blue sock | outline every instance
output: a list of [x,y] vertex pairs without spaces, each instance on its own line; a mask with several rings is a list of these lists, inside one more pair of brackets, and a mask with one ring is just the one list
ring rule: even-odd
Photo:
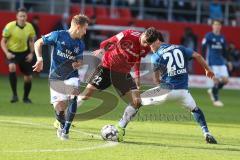
[[69,133],[69,130],[72,122],[75,116],[77,109],[77,98],[75,95],[74,99],[72,99],[69,105],[66,116],[66,120],[63,130],[64,133],[67,134]]
[[192,112],[192,114],[194,118],[198,123],[201,127],[203,132],[203,133],[208,132],[209,132],[205,118],[204,114],[203,113],[200,108],[196,107]]
[[61,127],[64,127],[65,121],[65,116],[64,111],[56,111],[55,109],[55,115],[57,120],[61,123]]
[[213,88],[212,89],[213,96],[215,101],[217,101],[219,99],[218,96],[218,91],[219,89],[218,84],[214,84]]

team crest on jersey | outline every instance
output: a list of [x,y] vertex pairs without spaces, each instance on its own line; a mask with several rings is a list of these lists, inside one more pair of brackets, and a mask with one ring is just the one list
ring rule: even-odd
[[75,53],[77,53],[81,50],[80,49],[79,47],[75,47],[74,50]]

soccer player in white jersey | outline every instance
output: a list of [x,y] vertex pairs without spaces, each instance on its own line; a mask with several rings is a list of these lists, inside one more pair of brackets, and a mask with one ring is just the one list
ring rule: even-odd
[[228,76],[229,78],[227,67],[225,63],[226,62],[223,56],[226,54],[226,42],[225,37],[221,34],[221,30],[222,24],[221,26],[221,21],[217,20],[214,20],[212,26],[213,31],[206,34],[206,35],[202,41],[202,47],[203,53],[204,55],[206,51],[206,59],[209,65],[213,71],[215,75],[215,77],[213,80],[214,83],[212,87],[208,90],[208,94],[209,94],[214,106],[218,107],[222,107],[224,105],[222,101],[220,101],[219,96],[219,90],[223,88],[223,86],[227,84],[228,82]]
[[[203,113],[199,107],[196,104],[188,89],[188,70],[187,66],[190,59],[196,59],[199,64],[203,67],[206,73],[206,76],[212,79],[214,76],[214,74],[206,63],[201,55],[194,51],[188,48],[182,46],[169,44],[164,43],[163,37],[161,33],[154,28],[149,28],[146,32],[145,37],[154,35],[154,42],[150,46],[154,54],[152,55],[151,59],[154,69],[154,76],[155,82],[159,85],[170,86],[169,91],[162,95],[157,95],[149,97],[144,97],[142,92],[141,97],[142,105],[159,105],[169,100],[175,100],[180,102],[186,109],[190,111],[195,119],[201,127],[204,136],[207,143],[217,144],[217,142],[211,134],[208,129],[206,121]],[[124,132],[128,123],[136,114],[138,110],[130,105],[128,105],[125,110],[123,115],[121,119],[117,125],[118,130],[124,130]],[[125,133],[121,131],[119,133]]]
[[[39,72],[43,69],[42,46],[43,44],[50,45],[54,47],[53,52],[51,56],[51,64],[49,78],[50,82],[50,86],[51,102],[55,108],[56,118],[61,124],[57,131],[57,135],[60,139],[65,140],[69,138],[69,130],[74,117],[77,110],[77,96],[79,93],[79,81],[78,69],[81,67],[83,58],[83,51],[85,46],[82,40],[83,37],[86,33],[89,21],[88,17],[84,15],[75,15],[71,21],[71,26],[69,30],[54,31],[46,35],[39,39],[35,43],[35,51],[37,59],[36,63],[33,67],[35,72]],[[69,89],[64,88],[64,87],[73,86]],[[67,109],[66,116],[65,113],[66,108]]]

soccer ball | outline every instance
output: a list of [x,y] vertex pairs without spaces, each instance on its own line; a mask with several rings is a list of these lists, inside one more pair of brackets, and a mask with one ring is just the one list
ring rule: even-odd
[[106,126],[102,127],[101,131],[101,135],[103,139],[103,140],[112,141],[118,141],[118,132],[117,128],[113,125],[104,125]]

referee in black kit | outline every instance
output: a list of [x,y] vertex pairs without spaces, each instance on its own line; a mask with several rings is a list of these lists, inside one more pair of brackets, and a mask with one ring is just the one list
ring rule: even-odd
[[8,61],[9,75],[9,79],[12,91],[12,98],[10,102],[13,103],[18,102],[19,98],[18,99],[17,88],[16,63],[17,64],[18,64],[21,72],[23,73],[24,77],[24,91],[23,102],[26,103],[32,103],[32,102],[29,98],[29,94],[31,89],[32,83],[32,63],[34,52],[34,44],[35,32],[33,26],[28,22],[27,21],[27,12],[25,8],[19,8],[16,14],[16,20],[8,23],[4,28],[2,33],[1,46],[2,49],[5,54]]

